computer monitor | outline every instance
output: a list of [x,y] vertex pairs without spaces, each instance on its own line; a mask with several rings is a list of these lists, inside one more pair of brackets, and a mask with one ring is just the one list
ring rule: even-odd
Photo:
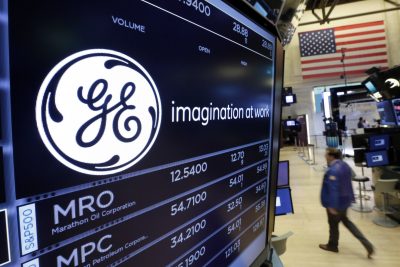
[[359,164],[363,164],[361,163],[365,162],[365,149],[355,149],[354,152],[354,163]]
[[352,140],[352,144],[353,148],[364,148],[364,149],[368,148],[368,136],[370,135],[364,134],[360,134],[356,135],[353,135],[351,136]]
[[388,155],[386,150],[381,150],[383,151],[366,152],[365,155],[367,166],[368,167],[384,166],[389,164],[389,162]]
[[279,216],[280,215],[284,215],[292,213],[294,213],[292,200],[291,193],[291,189],[288,187],[284,188],[279,188],[277,189],[276,200],[276,204],[275,215]]
[[278,171],[277,186],[280,187],[289,186],[289,161],[280,161],[278,167]]
[[290,95],[285,95],[283,99],[284,100],[284,104],[288,105],[293,104],[297,102],[297,99],[295,94],[288,94]]
[[389,144],[390,146],[389,139],[389,135],[373,135],[369,137],[369,149],[372,151],[381,150],[385,150],[389,149]]
[[375,85],[371,80],[367,80],[364,84],[365,87],[369,93],[373,94],[377,92],[378,92],[378,90]]
[[285,125],[287,127],[295,127],[296,125],[296,121],[294,120],[286,120]]
[[391,144],[395,149],[400,150],[400,133],[396,134],[394,134],[390,136],[390,140]]
[[377,105],[377,110],[379,114],[381,120],[381,124],[384,125],[396,125],[396,119],[393,108],[392,103],[390,100],[384,100],[386,101],[378,102]]
[[395,99],[391,100],[393,108],[394,115],[397,125],[400,125],[400,98]]

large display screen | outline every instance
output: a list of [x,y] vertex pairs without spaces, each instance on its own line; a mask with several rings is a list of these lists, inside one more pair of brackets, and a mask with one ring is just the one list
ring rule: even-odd
[[274,111],[280,109],[275,98],[276,37],[263,26],[255,22],[239,10],[223,1],[156,0],[80,1],[19,1],[8,1],[10,64],[10,129],[7,134],[13,148],[4,155],[12,166],[6,176],[12,179],[11,207],[14,211],[10,216],[17,221],[18,235],[12,241],[12,251],[18,251],[10,264],[26,267],[76,266],[249,266],[266,247],[270,197]]

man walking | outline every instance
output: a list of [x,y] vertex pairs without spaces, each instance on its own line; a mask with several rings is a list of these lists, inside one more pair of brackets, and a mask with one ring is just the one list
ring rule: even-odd
[[339,223],[342,222],[347,229],[363,244],[367,251],[367,257],[370,258],[374,252],[374,249],[372,245],[364,236],[360,231],[348,218],[346,213],[348,208],[354,200],[354,195],[351,181],[352,173],[353,173],[350,167],[342,160],[342,156],[340,150],[333,148],[326,149],[325,157],[328,165],[328,169],[324,176],[321,194],[321,200],[322,206],[326,208],[328,217],[329,229],[329,243],[318,245],[321,249],[333,252],[338,252],[339,228]]

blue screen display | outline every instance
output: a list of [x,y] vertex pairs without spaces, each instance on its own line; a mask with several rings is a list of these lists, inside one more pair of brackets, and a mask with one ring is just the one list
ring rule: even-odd
[[377,90],[374,84],[370,81],[369,81],[365,83],[365,87],[367,88],[370,93],[372,93],[372,94],[377,92]]
[[374,151],[377,150],[385,150],[389,149],[389,136],[387,135],[378,135],[374,136],[371,136],[369,139],[369,149]]
[[400,126],[400,99],[393,99],[392,102],[393,109],[395,118],[398,126],[399,124]]
[[293,213],[293,208],[291,194],[290,188],[279,188],[278,190],[277,188],[276,206],[275,215],[284,215],[289,213]]
[[365,153],[365,156],[367,164],[368,167],[372,167],[388,165],[389,163],[387,152],[388,151],[385,150],[381,151],[369,152]]
[[280,163],[279,161],[278,172],[278,180],[277,185],[278,187],[287,186],[289,185],[289,161],[281,161]]
[[393,108],[391,101],[387,100],[386,101],[378,102],[377,105],[377,110],[380,116],[382,126],[383,125],[396,125],[396,120]]

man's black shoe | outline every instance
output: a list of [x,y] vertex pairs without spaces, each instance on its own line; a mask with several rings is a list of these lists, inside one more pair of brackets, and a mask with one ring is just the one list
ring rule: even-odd
[[339,251],[337,247],[332,247],[326,244],[320,244],[319,247],[320,248],[324,250],[333,252],[337,253]]
[[374,248],[372,247],[368,249],[367,252],[368,252],[367,255],[368,259],[372,259],[372,255],[375,254]]

